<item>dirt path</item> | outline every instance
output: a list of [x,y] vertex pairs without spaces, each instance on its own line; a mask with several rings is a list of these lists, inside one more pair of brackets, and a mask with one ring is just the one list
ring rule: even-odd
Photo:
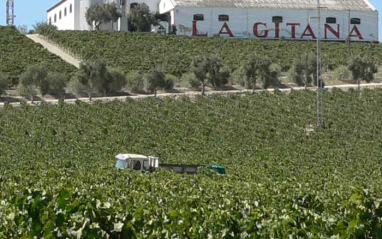
[[80,60],[75,58],[57,45],[45,39],[38,34],[27,34],[29,35],[25,35],[36,43],[40,44],[46,49],[50,52],[58,56],[68,63],[76,67],[78,69],[81,61]]

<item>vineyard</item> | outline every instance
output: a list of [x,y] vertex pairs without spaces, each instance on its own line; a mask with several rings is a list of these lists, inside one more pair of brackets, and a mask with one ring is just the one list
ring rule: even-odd
[[24,72],[28,66],[40,63],[46,63],[49,69],[49,70],[70,74],[74,71],[74,67],[61,60],[60,58],[50,53],[40,45],[36,44],[25,36],[19,33],[15,27],[4,27],[0,26],[0,72],[8,76],[14,84],[17,83],[20,74]]
[[[79,102],[73,105],[63,104],[56,106],[42,104],[39,108],[23,104],[20,109],[7,105],[0,112],[0,238],[239,238],[382,238],[382,154],[381,117],[382,89],[344,92],[339,90],[324,93],[324,104],[326,128],[307,133],[306,126],[315,122],[315,93],[308,91],[270,94],[266,92],[247,96],[218,96],[174,99],[133,101],[87,104]],[[164,163],[211,164],[216,163],[226,166],[228,175],[219,175],[207,170],[193,176],[160,171],[151,174],[116,170],[114,156],[122,151],[159,156]]]
[[[85,60],[93,60],[99,58],[105,58],[111,66],[122,68],[126,73],[133,70],[146,71],[153,65],[163,65],[167,72],[174,75],[179,76],[188,71],[191,62],[194,57],[199,55],[212,54],[220,56],[225,64],[233,71],[239,67],[249,55],[257,54],[270,57],[274,63],[279,64],[285,71],[289,68],[296,57],[305,52],[316,52],[316,46],[314,41],[288,41],[284,40],[270,41],[247,39],[204,38],[173,36],[143,33],[103,32],[70,31],[57,31],[46,33],[46,36],[78,55]],[[361,53],[373,55],[377,60],[379,65],[382,65],[382,48],[379,44],[363,43],[351,43],[349,52],[349,45],[344,43],[327,42],[323,44],[323,62],[330,70],[340,65],[346,65],[349,55]]]

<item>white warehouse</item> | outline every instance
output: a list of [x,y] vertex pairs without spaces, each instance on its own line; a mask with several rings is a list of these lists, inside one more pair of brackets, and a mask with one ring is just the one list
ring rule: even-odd
[[166,28],[166,32],[172,32],[178,35],[205,37],[229,37],[246,38],[277,39],[282,38],[300,40],[313,40],[317,38],[333,41],[344,41],[348,39],[355,41],[378,41],[378,10],[367,0],[321,0],[320,17],[320,29],[317,28],[318,24],[317,1],[313,0],[130,0],[63,0],[48,10],[48,21],[56,26],[61,30],[92,30],[92,26],[88,25],[85,18],[86,9],[93,4],[105,2],[115,2],[121,10],[123,16],[114,26],[114,30],[127,31],[128,25],[127,16],[130,10],[135,4],[146,3],[152,11],[161,15],[162,25]]

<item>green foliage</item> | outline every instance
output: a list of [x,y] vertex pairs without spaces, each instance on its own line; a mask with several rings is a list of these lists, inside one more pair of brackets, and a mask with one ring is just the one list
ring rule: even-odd
[[294,58],[293,64],[294,72],[297,76],[293,78],[295,83],[300,86],[304,86],[306,87],[315,82],[314,79],[316,79],[317,73],[317,58],[315,54],[311,53],[303,53],[303,54],[295,59]]
[[7,26],[7,27],[0,26],[0,72],[1,72],[9,77],[11,85],[17,85],[21,74],[26,71],[27,67],[31,65],[45,63],[48,70],[50,71],[63,73],[69,77],[74,72],[75,68],[65,62],[59,57],[45,50],[40,44],[36,44],[24,35],[19,33],[16,28]]
[[182,81],[184,86],[189,87],[195,89],[200,87],[201,86],[201,82],[197,79],[194,73],[190,72],[191,73],[186,73],[182,75],[181,81]]
[[333,78],[339,81],[348,81],[352,79],[352,73],[348,68],[348,67],[344,65],[336,68],[333,72]]
[[8,78],[4,76],[4,75],[0,73],[0,96],[4,95],[6,92],[6,91],[9,87],[9,82]]
[[130,10],[128,17],[129,22],[131,26],[130,27],[130,31],[146,32],[150,32],[151,30],[151,25],[156,23],[155,17],[153,13],[151,13],[149,8],[147,4],[143,3],[142,4],[138,4],[132,8]]
[[59,96],[65,93],[65,88],[67,84],[67,80],[65,75],[61,73],[55,72],[48,72],[46,80],[48,82],[49,88],[47,92],[52,95],[56,95]]
[[88,8],[85,16],[88,24],[92,26],[93,26],[93,22],[96,29],[96,30],[100,30],[100,26],[103,24],[110,22],[114,22],[118,20],[121,16],[121,14],[119,13],[115,3],[109,3],[105,4],[95,4]]
[[151,93],[155,93],[154,94],[156,98],[157,91],[161,89],[169,90],[172,84],[172,88],[174,84],[169,81],[167,81],[165,73],[161,70],[156,68],[153,68],[146,74],[145,79],[145,89]]
[[43,21],[41,22],[36,22],[35,26],[34,24],[33,26],[35,33],[43,35],[54,35],[58,30],[57,26],[49,24]]
[[375,60],[372,57],[368,56],[357,55],[350,58],[349,59],[348,65],[348,69],[352,72],[353,80],[358,81],[358,84],[360,84],[360,81],[363,80],[367,82],[370,82],[374,80],[374,74],[378,72],[378,68],[377,68]]
[[288,70],[287,75],[287,79],[292,82],[299,86],[304,86],[304,80],[301,74],[301,72],[297,72],[295,67],[292,67]]
[[127,85],[126,83],[127,88],[130,92],[137,93],[141,93],[144,89],[144,80],[143,75],[136,71],[133,71],[128,74],[127,75]]
[[[377,110],[382,101],[382,89],[364,90],[360,99],[357,91],[351,90],[345,92],[335,89],[323,93],[326,129],[316,129],[307,136],[305,128],[316,118],[316,93],[307,91],[271,94],[266,92],[248,96],[219,96],[172,99],[134,101],[86,104],[80,102],[55,106],[43,104],[38,108],[24,104],[19,108],[8,107],[0,111],[0,238],[9,238],[219,238],[381,238],[382,202],[382,180],[380,144],[382,111]],[[160,170],[151,174],[138,173],[128,170],[116,170],[114,156],[121,151],[159,156],[162,163],[205,164],[221,164],[227,168],[227,176],[203,170],[198,174],[191,176]]]
[[125,87],[127,83],[126,80],[126,76],[123,72],[118,69],[110,69],[108,73],[108,77],[109,77],[108,81],[109,83],[107,87],[107,92],[110,93],[114,93],[119,92]]
[[26,85],[19,83],[16,90],[18,94],[19,95],[24,97],[29,100],[33,103],[35,98],[37,94],[38,93],[37,88],[34,84]]
[[47,68],[45,64],[41,64],[36,65],[33,65],[29,66],[25,72],[20,76],[20,84],[26,87],[30,86],[34,86],[40,90],[41,95],[45,95],[49,93],[50,87],[50,83],[47,76],[48,76],[48,72]]
[[258,78],[263,84],[264,89],[270,85],[270,81],[269,80],[271,76],[270,75],[271,71],[270,70],[270,66],[272,63],[270,59],[270,58],[262,56],[254,55],[253,55],[248,58],[243,67],[244,72],[246,81],[246,87],[248,88],[252,88],[254,92]]
[[85,62],[80,64],[80,70],[79,68],[78,78],[80,83],[87,88],[88,96],[90,101],[92,98],[93,92],[96,90],[106,96],[110,82],[111,78],[112,77],[108,77],[108,71],[107,66],[105,61],[101,60],[99,60],[92,62]]

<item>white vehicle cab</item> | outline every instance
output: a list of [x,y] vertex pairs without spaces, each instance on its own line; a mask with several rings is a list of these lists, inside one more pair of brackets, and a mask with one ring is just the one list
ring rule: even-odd
[[159,160],[157,157],[147,156],[136,154],[121,153],[116,156],[117,161],[116,166],[116,167],[120,169],[124,169],[129,168],[138,171],[145,170],[143,171],[148,171],[152,172],[153,171],[157,168],[159,167]]

